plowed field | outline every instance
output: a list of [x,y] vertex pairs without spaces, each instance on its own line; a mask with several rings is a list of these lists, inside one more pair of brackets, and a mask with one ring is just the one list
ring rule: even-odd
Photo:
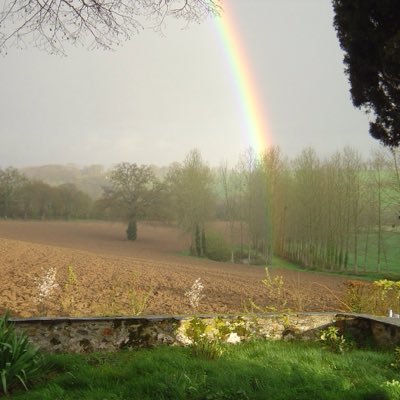
[[[214,262],[209,260],[184,256],[178,253],[188,247],[188,237],[175,227],[150,224],[139,224],[139,239],[132,243],[124,239],[125,225],[102,222],[76,222],[0,221],[0,312],[9,309],[14,316],[63,315],[85,316],[106,315],[131,315],[144,308],[143,314],[194,314],[185,293],[197,278],[201,279],[204,289],[197,313],[227,313],[243,311],[251,298],[256,305],[267,306],[282,303],[282,296],[278,299],[272,298],[261,281],[266,275],[263,267]],[[287,306],[311,311],[340,309],[335,296],[339,295],[344,278],[275,268],[270,268],[271,276],[282,275],[285,283],[284,297],[288,300]],[[55,270],[54,289],[43,290],[44,277],[51,269]],[[142,308],[142,302],[147,298],[146,306]],[[68,269],[75,275],[75,279],[68,273]]]

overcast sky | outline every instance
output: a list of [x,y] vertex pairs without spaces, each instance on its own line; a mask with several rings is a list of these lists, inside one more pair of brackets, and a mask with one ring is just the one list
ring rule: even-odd
[[[230,66],[214,20],[209,20],[200,25],[194,24],[187,28],[171,19],[163,35],[149,31],[143,31],[114,52],[90,51],[80,47],[70,50],[67,57],[52,56],[36,49],[10,50],[7,56],[0,58],[0,167],[74,163],[85,165],[97,163],[109,166],[120,161],[166,165],[173,161],[181,161],[190,149],[198,147],[209,164],[215,165],[224,160],[234,162],[240,153],[252,144],[248,132],[244,131],[235,87],[229,70]],[[258,88],[274,141],[289,157],[295,157],[305,146],[313,146],[323,157],[350,144],[366,156],[378,144],[368,135],[368,117],[352,107],[347,79],[343,72],[342,55],[332,24],[333,14],[330,0],[229,0]]]

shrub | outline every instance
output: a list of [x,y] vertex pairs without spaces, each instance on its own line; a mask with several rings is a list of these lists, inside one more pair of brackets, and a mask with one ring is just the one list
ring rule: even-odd
[[222,236],[214,233],[208,233],[206,237],[206,241],[207,245],[205,251],[205,255],[210,259],[216,261],[228,261],[230,258],[230,250],[228,245]]
[[8,396],[10,389],[11,391],[14,387],[23,386],[27,391],[29,382],[40,374],[44,366],[42,357],[39,353],[37,348],[32,345],[25,334],[16,332],[14,326],[9,322],[8,313],[0,319],[0,369],[1,391]]
[[137,238],[137,222],[135,221],[129,221],[127,231],[126,229],[127,239],[130,240],[136,240]]
[[215,359],[220,357],[224,353],[225,347],[224,343],[230,335],[231,330],[223,320],[217,319],[213,325],[208,325],[206,322],[199,318],[196,317],[191,319],[186,327],[185,332],[186,336],[190,340],[192,352],[194,356],[210,359]]
[[346,292],[344,302],[350,311],[360,313],[368,313],[378,315],[386,315],[391,308],[397,314],[400,310],[400,282],[383,279],[372,282],[353,281],[351,280],[345,282]]
[[259,253],[255,251],[250,251],[250,261],[249,258],[249,251],[247,250],[236,250],[234,253],[234,259],[236,263],[248,263],[252,265],[265,265],[267,262],[266,257],[260,253]]
[[195,318],[190,321],[189,325],[186,330],[187,337],[191,340],[192,344],[191,345],[192,352],[194,356],[201,357],[208,359],[214,359],[218,358],[223,354],[224,350],[223,344],[216,338],[208,336],[208,328],[204,321],[198,318]]
[[321,331],[320,341],[321,341],[324,347],[333,352],[338,353],[342,353],[350,348],[349,344],[343,336],[339,334],[338,328],[333,326],[329,326],[326,330]]

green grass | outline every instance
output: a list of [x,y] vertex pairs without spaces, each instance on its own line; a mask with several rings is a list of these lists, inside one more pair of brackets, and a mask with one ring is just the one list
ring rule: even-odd
[[[272,264],[271,268],[281,268],[304,272],[305,273],[321,275],[335,275],[350,278],[348,279],[368,280],[372,281],[377,279],[381,279],[384,275],[371,272],[366,274],[360,273],[356,274],[351,271],[337,271],[323,270],[307,269],[291,262],[283,259],[277,256],[273,256]],[[400,276],[400,267],[399,269],[399,278]]]
[[[367,258],[364,253],[367,235],[360,235],[358,239],[358,272],[354,273],[354,253],[349,254],[347,271],[332,271],[317,269],[311,271],[320,274],[331,274],[345,276],[351,278],[373,280],[385,278],[396,280],[400,280],[400,232],[382,232],[382,239],[381,268],[379,272],[377,267],[378,253],[378,238],[376,232],[369,234],[368,241],[368,247]],[[306,271],[308,270],[278,257],[274,257],[272,265],[274,267],[290,269],[301,271]],[[366,259],[365,268],[364,272],[364,262]]]
[[[381,275],[388,274],[396,274],[400,275],[400,232],[382,232],[381,274]],[[366,260],[366,270],[370,273],[377,273],[378,251],[378,236],[376,232],[374,232],[368,236],[368,250]],[[358,260],[359,270],[364,267],[364,256],[367,237],[366,235],[360,235],[358,242]],[[354,255],[350,253],[349,262],[350,269],[354,264]]]
[[[272,262],[272,268],[282,268],[321,274],[331,274],[349,277],[349,278],[373,280],[385,278],[396,280],[400,280],[400,232],[382,232],[382,243],[381,266],[380,273],[377,269],[378,249],[377,243],[378,239],[376,232],[371,233],[368,238],[368,250],[366,259],[364,254],[367,235],[359,235],[358,242],[358,273],[353,272],[354,262],[354,257],[353,253],[349,253],[348,267],[347,271],[332,271],[317,269],[312,270],[303,268],[293,263],[278,257],[274,256]],[[183,256],[191,256],[188,249],[178,253]],[[366,261],[366,271],[364,271],[364,258]],[[266,266],[260,266],[263,268]]]
[[296,399],[300,400],[319,399],[395,399],[400,397],[400,390],[395,394],[389,395],[389,388],[382,386],[386,382],[398,378],[399,374],[388,366],[393,360],[393,354],[368,350],[355,350],[341,355],[332,353],[322,348],[318,343],[264,341],[231,346],[221,358],[213,361],[193,357],[188,348],[165,347],[128,352],[82,355],[48,355],[47,360],[53,365],[52,372],[43,377],[30,392],[15,392],[12,398],[16,400],[87,400],[178,399],[217,400],[234,399],[238,400],[253,399]]

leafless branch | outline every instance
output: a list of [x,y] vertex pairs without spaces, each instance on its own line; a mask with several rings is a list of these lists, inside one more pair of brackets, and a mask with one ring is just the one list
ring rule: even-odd
[[65,43],[84,44],[91,48],[112,49],[138,32],[145,27],[161,30],[167,17],[173,17],[189,21],[200,22],[208,16],[218,15],[221,10],[221,0],[3,0],[2,8],[0,5],[0,53],[6,53],[9,46],[26,47],[28,43],[52,53],[59,54],[65,54]]

